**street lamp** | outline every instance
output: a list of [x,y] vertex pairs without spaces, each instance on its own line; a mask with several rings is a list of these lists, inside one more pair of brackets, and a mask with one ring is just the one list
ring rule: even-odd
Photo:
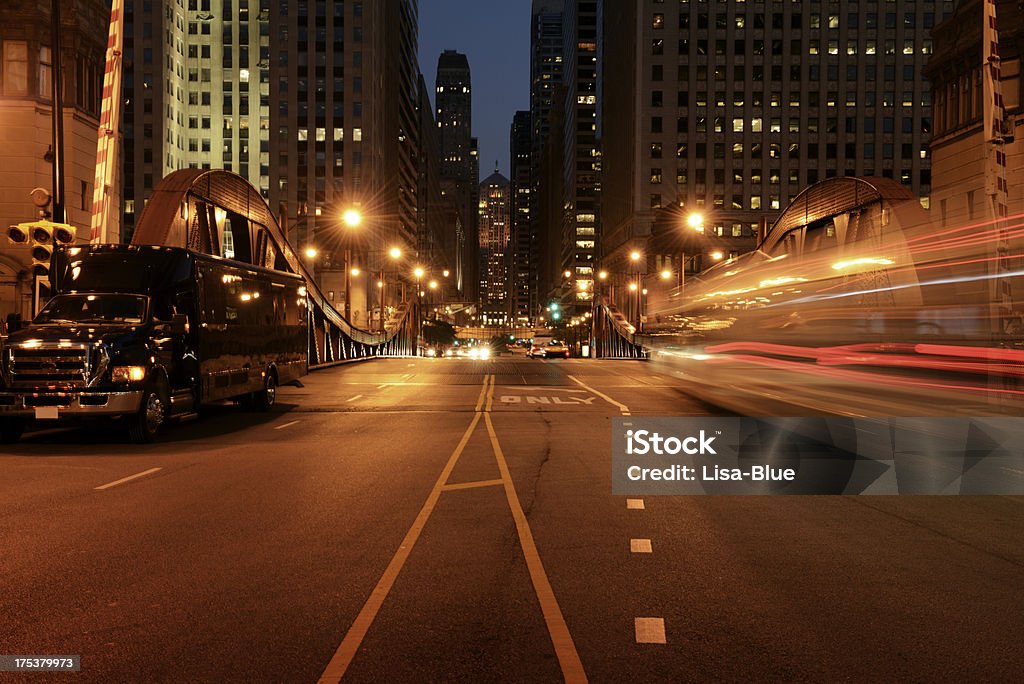
[[[351,276],[358,275],[358,269],[352,267],[351,262],[351,251],[350,240],[345,240],[345,295],[344,316],[346,320],[351,323]],[[362,223],[363,219],[362,213],[356,208],[352,207],[345,210],[342,214],[341,218],[343,223],[347,228],[352,229],[359,227]]]
[[697,212],[693,212],[687,218],[687,225],[698,233],[703,233],[705,229],[704,226],[704,216]]
[[318,250],[313,247],[307,247],[305,250],[305,256],[309,259],[315,259],[318,254]]
[[355,228],[360,226],[363,220],[362,212],[355,208],[349,208],[344,211],[342,215],[342,220],[345,225],[350,228]]
[[[629,288],[631,292],[638,292],[640,285],[641,276],[639,263],[644,256],[637,250],[633,250],[630,254],[630,259],[634,266],[635,280],[629,284]],[[639,295],[637,296],[635,313],[636,327],[640,328],[641,312],[641,299]]]

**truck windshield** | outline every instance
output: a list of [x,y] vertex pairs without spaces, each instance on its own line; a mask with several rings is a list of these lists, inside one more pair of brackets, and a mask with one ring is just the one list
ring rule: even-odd
[[50,300],[33,321],[37,324],[77,323],[95,323],[138,324],[144,322],[147,308],[147,298],[143,296],[115,294],[70,294],[57,296]]

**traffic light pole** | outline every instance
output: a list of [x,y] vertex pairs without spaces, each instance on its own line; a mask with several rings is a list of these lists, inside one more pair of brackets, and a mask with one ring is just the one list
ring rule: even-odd
[[53,130],[52,136],[53,154],[53,206],[52,220],[57,223],[66,223],[64,199],[65,195],[63,167],[64,160],[63,147],[62,74],[60,41],[61,33],[60,0],[51,0],[51,39],[53,54],[52,96],[53,100],[52,114]]

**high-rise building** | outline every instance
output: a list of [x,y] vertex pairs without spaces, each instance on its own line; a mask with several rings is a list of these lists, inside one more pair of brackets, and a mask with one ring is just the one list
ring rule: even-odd
[[533,256],[533,242],[531,238],[531,124],[529,111],[517,111],[514,117],[510,133],[511,193],[510,213],[512,226],[512,260],[510,291],[512,316],[516,323],[529,324],[534,314],[535,304],[531,304],[531,260]]
[[[269,99],[275,103],[272,117],[270,192],[271,206],[286,212],[300,247],[308,240],[320,251],[317,267],[325,290],[338,301],[345,291],[345,271],[358,266],[360,275],[348,278],[353,322],[361,326],[375,303],[367,276],[385,266],[388,247],[398,245],[408,254],[415,252],[417,229],[417,67],[416,56],[418,10],[416,0],[384,0],[380,2],[344,2],[340,0],[290,3],[274,0],[274,20],[269,42],[272,68]],[[357,209],[364,218],[358,229],[344,228],[338,218],[347,209]]]
[[[29,195],[33,189],[42,188],[54,195],[53,180],[54,151],[52,146],[54,62],[50,3],[31,0],[4,0],[0,5],[0,157],[4,162],[0,172],[0,223],[6,232],[7,225],[37,220],[39,208]],[[103,0],[61,1],[60,57],[63,85],[63,205],[66,222],[76,227],[78,237],[88,239],[92,207],[101,91],[110,11]],[[34,285],[30,246],[10,245],[5,237],[0,242],[0,322],[10,312],[30,316]]]
[[[563,62],[563,0],[533,0],[531,16],[530,115],[531,130],[530,173],[531,180],[530,235],[531,249],[529,283],[531,319],[538,318],[546,304],[546,300],[553,286],[546,275],[547,269],[542,266],[549,261],[546,245],[550,233],[557,232],[560,244],[561,232],[561,218],[556,223],[549,223],[541,206],[542,157],[552,126],[551,107],[564,108],[564,98],[555,96],[555,90],[561,85]],[[561,140],[561,128],[557,134]]]
[[[364,325],[375,298],[366,277],[382,265],[387,245],[398,244],[409,254],[416,248],[419,138],[416,44],[418,19],[417,0],[384,0],[377,2],[258,0],[188,0],[184,2],[146,2],[127,0],[125,55],[125,225],[129,232],[146,199],[162,177],[179,168],[224,168],[243,175],[260,190],[290,229],[290,238],[297,247],[317,247],[315,267],[325,289],[339,305],[343,295],[344,254],[364,273],[351,286],[353,323]],[[358,208],[364,218],[357,235],[344,232],[339,216],[347,208]]]
[[273,0],[189,0],[185,2],[146,2],[126,0],[123,64],[124,111],[123,238],[129,241],[137,220],[155,185],[166,175],[181,168],[224,168],[243,175],[266,196],[269,192],[270,82],[271,67],[269,37]]
[[464,249],[455,268],[462,275],[463,295],[467,300],[477,299],[479,282],[478,251],[478,199],[477,195],[479,172],[475,144],[472,134],[472,90],[470,66],[466,55],[453,50],[444,50],[438,59],[435,81],[435,96],[436,122],[440,141],[442,192],[455,203],[464,235]]
[[591,308],[596,280],[599,179],[598,175],[600,160],[597,141],[598,46],[598,3],[584,0],[566,0],[563,15],[563,52],[565,68],[562,81],[565,88],[563,217],[561,243],[561,267],[566,275],[561,285],[563,309],[570,313],[583,312]]
[[[904,183],[927,204],[930,187],[930,93],[922,69],[932,50],[930,31],[937,15],[949,2],[856,2],[716,3],[630,0],[606,4],[604,22],[602,115],[603,191],[603,266],[621,275],[631,270],[627,256],[634,249],[644,254],[640,271],[691,271],[701,260],[681,256],[726,256],[753,248],[760,222],[773,220],[804,187],[833,176],[882,176]],[[686,228],[684,218],[692,212],[702,215],[703,234]]]
[[508,324],[510,320],[510,239],[511,235],[510,202],[510,182],[496,168],[494,173],[482,182],[479,189],[480,197],[479,249],[480,253],[480,295],[483,324]]
[[[959,3],[954,14],[934,29],[935,52],[925,70],[932,90],[933,130],[930,147],[933,174],[931,213],[940,225],[962,225],[995,219],[993,198],[997,184],[992,176],[999,170],[989,163],[993,144],[986,141],[986,121],[994,103],[985,103],[984,72],[983,0],[970,0]],[[1007,213],[1012,216],[1024,212],[1024,183],[1012,181],[1024,175],[1024,106],[1021,69],[1024,40],[1024,5],[1014,0],[1001,0],[995,4],[998,51],[1001,62],[1001,83],[1008,137],[1004,137],[1003,149],[1007,179]]]

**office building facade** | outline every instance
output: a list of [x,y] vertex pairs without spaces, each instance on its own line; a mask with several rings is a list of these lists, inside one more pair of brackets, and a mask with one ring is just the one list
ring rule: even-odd
[[536,269],[532,262],[535,257],[531,229],[532,184],[531,179],[531,124],[529,111],[517,111],[514,117],[510,132],[510,158],[511,168],[510,213],[512,228],[512,261],[510,289],[512,317],[517,324],[530,324],[536,306],[534,290],[531,286],[531,273]]
[[[606,4],[602,102],[603,200],[603,267],[620,276],[631,272],[629,253],[640,250],[643,272],[673,271],[672,284],[678,283],[682,272],[706,268],[712,260],[754,248],[760,224],[771,222],[805,186],[835,176],[881,176],[903,182],[927,205],[931,182],[927,142],[931,128],[930,93],[922,69],[932,50],[930,29],[952,2],[863,2],[709,3],[690,1],[625,0]],[[701,234],[686,225],[686,217],[699,213]]]
[[[0,4],[0,154],[5,162],[0,170],[0,222],[6,234],[7,226],[39,219],[39,208],[29,196],[33,189],[42,188],[53,195],[53,113],[54,55],[49,4],[28,0],[6,0]],[[88,239],[92,207],[100,105],[109,13],[104,0],[61,1],[61,69],[63,73],[63,204],[66,222],[77,228],[77,237]],[[9,313],[31,316],[34,283],[30,245],[11,245],[5,237],[0,244],[0,322]]]

